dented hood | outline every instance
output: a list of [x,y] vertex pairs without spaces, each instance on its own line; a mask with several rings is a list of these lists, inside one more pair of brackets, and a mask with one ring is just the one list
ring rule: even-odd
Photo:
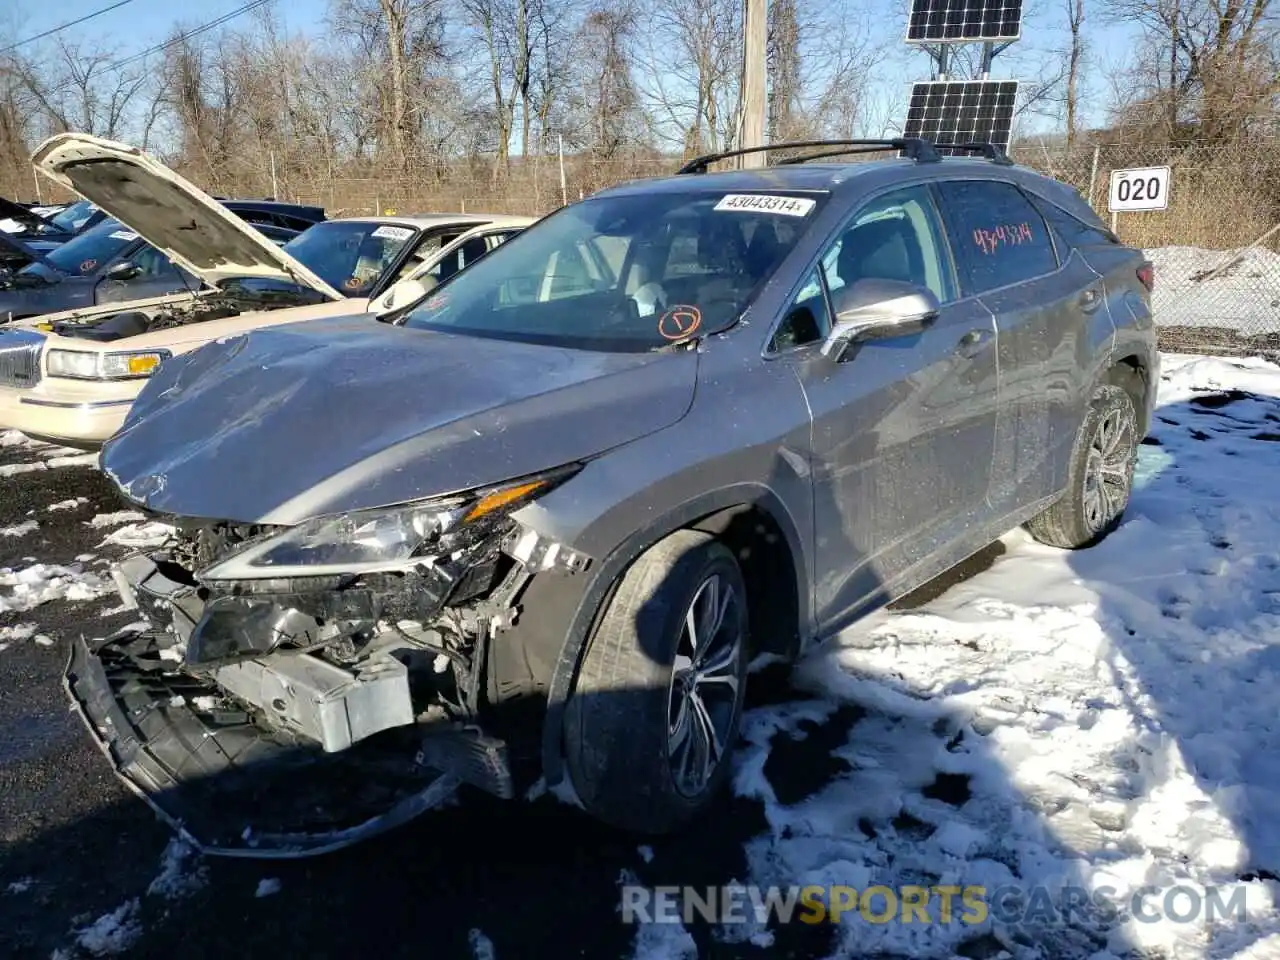
[[668,426],[683,417],[692,402],[698,363],[696,352],[620,354],[567,349],[388,326],[361,315],[258,330],[167,360],[143,389],[122,429],[102,448],[101,466],[129,499],[155,511],[193,518],[291,524],[319,515],[394,504],[493,484],[586,458]]
[[315,290],[336,301],[343,296],[305,266],[215,200],[143,152],[128,145],[80,133],[62,133],[46,139],[31,156],[34,165],[52,179],[87,198],[168,255],[175,262],[213,287],[226,279],[259,277],[295,283]]

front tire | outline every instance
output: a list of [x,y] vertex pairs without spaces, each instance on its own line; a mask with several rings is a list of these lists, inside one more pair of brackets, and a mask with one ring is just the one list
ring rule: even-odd
[[730,769],[729,757],[739,731],[748,656],[748,609],[742,574],[731,550],[708,534],[684,529],[668,536],[641,555],[621,578],[589,642],[566,714],[565,755],[575,791],[590,814],[612,825],[645,833],[666,833],[678,828],[707,808],[722,787]]
[[1058,501],[1025,525],[1035,539],[1048,545],[1069,549],[1088,547],[1098,543],[1119,525],[1130,499],[1139,442],[1136,413],[1132,399],[1122,387],[1108,384],[1097,389],[1073,449],[1066,492]]

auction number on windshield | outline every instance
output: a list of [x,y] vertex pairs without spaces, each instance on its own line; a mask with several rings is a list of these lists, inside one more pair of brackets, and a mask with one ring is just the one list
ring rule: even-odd
[[1115,212],[1167,209],[1170,179],[1170,167],[1161,167],[1139,168],[1112,171],[1109,195],[1109,210]]

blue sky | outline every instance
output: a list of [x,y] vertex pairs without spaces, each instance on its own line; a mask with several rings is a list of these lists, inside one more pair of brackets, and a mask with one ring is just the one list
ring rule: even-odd
[[[128,4],[64,32],[67,37],[94,40],[115,48],[122,57],[164,40],[177,24],[187,29],[205,23],[242,6],[246,0],[132,0]],[[36,3],[31,0],[0,0],[0,37],[21,39],[108,6],[113,0],[61,0],[55,3]],[[896,101],[905,102],[909,81],[928,78],[929,60],[922,54],[906,56],[906,46],[898,42],[905,27],[905,16],[901,26],[879,17],[877,27],[885,32],[884,38],[896,46],[899,53],[876,80],[877,91],[893,114]],[[1062,43],[1061,10],[1064,0],[1031,0],[1023,41],[1016,46],[1029,54],[1029,47],[1048,48]],[[1104,27],[1095,13],[1086,23],[1094,63],[1118,63],[1131,42],[1131,32],[1113,25]],[[292,31],[321,32],[328,0],[277,0],[271,6],[276,16]],[[1105,118],[1104,84],[1099,78],[1088,86],[1081,117],[1088,124],[1102,123]],[[252,22],[253,13],[232,21],[232,25],[243,27]],[[994,76],[1011,76],[998,58]],[[878,0],[891,10],[901,6],[896,0]]]

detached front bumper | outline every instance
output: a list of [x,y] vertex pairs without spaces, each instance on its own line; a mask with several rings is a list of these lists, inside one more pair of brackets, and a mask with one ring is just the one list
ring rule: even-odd
[[467,782],[509,797],[510,781],[504,745],[471,726],[419,724],[388,730],[339,753],[328,753],[312,740],[262,723],[251,710],[215,685],[186,675],[165,653],[172,637],[130,628],[91,645],[82,639],[74,643],[64,683],[84,722],[124,783],[192,844],[208,854],[261,858],[297,858],[336,850],[399,825],[448,800],[460,783]]
[[125,784],[197,848],[208,854],[263,858],[296,858],[336,850],[396,826],[450,799],[460,779],[427,764],[448,752],[423,750],[421,737],[365,744],[339,755],[327,754],[288,735],[259,726],[247,712],[224,706],[197,706],[202,698],[219,698],[218,690],[138,657],[137,649],[151,639],[146,634],[124,633],[90,647],[83,639],[74,643],[65,685],[83,720]]

